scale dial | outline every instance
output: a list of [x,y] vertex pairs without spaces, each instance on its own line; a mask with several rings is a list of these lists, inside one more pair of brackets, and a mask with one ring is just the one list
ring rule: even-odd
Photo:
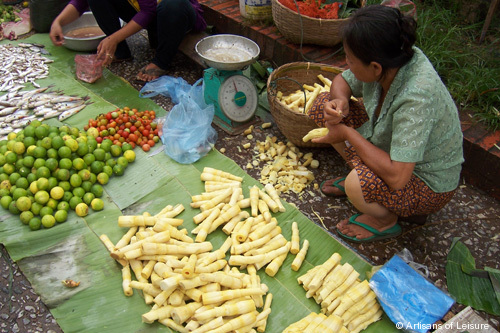
[[256,111],[258,106],[258,93],[252,81],[245,76],[237,74],[226,78],[221,85],[219,89],[219,105],[222,112],[231,120],[237,122],[244,122],[252,118]]

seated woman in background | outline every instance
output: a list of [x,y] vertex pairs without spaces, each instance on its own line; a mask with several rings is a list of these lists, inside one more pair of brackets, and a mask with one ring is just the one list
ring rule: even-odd
[[[320,125],[328,128],[329,134],[312,142],[332,144],[353,170],[346,176],[323,181],[321,191],[328,196],[347,196],[360,213],[338,223],[337,231],[340,236],[353,242],[368,242],[396,236],[402,232],[397,220],[405,220],[409,222],[424,223],[427,215],[437,211],[450,201],[458,185],[463,161],[462,133],[456,106],[446,87],[425,55],[414,44],[416,40],[416,23],[413,18],[405,16],[397,9],[380,5],[372,5],[357,10],[342,29],[343,42],[348,69],[334,78],[330,91],[316,100],[309,115]],[[365,107],[356,107],[350,96],[362,98]]]
[[[150,46],[156,50],[155,55],[151,62],[138,73],[136,79],[145,82],[153,80],[165,74],[167,68],[174,56],[186,33],[193,31],[202,31],[207,27],[202,15],[202,9],[197,0],[172,0],[157,2],[157,0],[71,0],[68,4],[52,23],[50,33],[50,37],[54,45],[61,46],[64,41],[62,30],[63,26],[74,21],[89,8],[93,13],[99,26],[107,36],[98,46],[97,53],[103,61],[103,65],[107,65],[113,62],[128,60],[133,58],[125,39],[146,28],[148,32]],[[119,19],[127,23],[123,27]]]

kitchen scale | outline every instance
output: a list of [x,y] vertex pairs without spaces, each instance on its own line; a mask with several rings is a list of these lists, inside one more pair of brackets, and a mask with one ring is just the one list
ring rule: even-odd
[[215,113],[213,122],[226,132],[232,135],[240,134],[252,124],[260,121],[255,115],[258,107],[258,93],[254,83],[244,75],[242,69],[256,61],[260,52],[258,45],[252,41],[242,36],[226,34],[220,34],[207,37],[199,41],[196,45],[195,50],[209,67],[204,72],[204,98],[206,103],[214,105]]

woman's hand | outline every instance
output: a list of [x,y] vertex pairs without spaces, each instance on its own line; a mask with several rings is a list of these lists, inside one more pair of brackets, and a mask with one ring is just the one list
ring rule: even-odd
[[52,23],[49,35],[52,42],[55,46],[59,46],[63,45],[64,40],[64,36],[62,31],[62,27],[58,21],[56,20]]
[[324,111],[324,115],[325,123],[332,125],[340,124],[341,120],[346,117],[349,111],[349,103],[343,99],[334,99],[325,103]]
[[329,130],[327,135],[323,137],[310,140],[314,143],[319,143],[334,144],[341,143],[345,142],[347,137],[347,132],[352,129],[346,125],[342,123],[336,124],[325,123],[327,129]]
[[113,61],[115,52],[117,47],[118,42],[117,44],[114,40],[112,36],[108,36],[100,42],[97,48],[98,59],[102,60],[103,67],[109,65]]

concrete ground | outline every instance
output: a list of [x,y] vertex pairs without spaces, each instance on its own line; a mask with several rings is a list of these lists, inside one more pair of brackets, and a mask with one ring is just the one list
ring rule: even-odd
[[[500,202],[466,183],[462,183],[452,201],[440,211],[430,216],[426,225],[419,226],[402,223],[403,234],[396,238],[369,244],[345,244],[375,265],[382,265],[395,254],[406,248],[412,253],[415,262],[426,266],[429,270],[429,279],[442,289],[446,291],[446,278],[445,273],[446,257],[453,238],[458,236],[467,245],[475,259],[477,268],[491,267],[499,269],[500,240]],[[62,332],[47,308],[36,294],[16,264],[10,260],[8,253],[0,245],[0,332]],[[290,194],[283,196],[287,201],[296,205],[298,209],[313,221],[327,230],[336,238],[335,225],[339,220],[347,218],[357,211],[344,199],[336,199],[325,197],[311,185],[302,195]],[[243,142],[250,142],[253,147],[256,140],[264,140],[266,136],[276,136],[279,140],[286,141],[275,125],[267,130],[258,129],[253,132],[254,139],[249,140],[242,136],[231,136],[218,129],[219,138],[216,144],[217,149],[226,148],[225,154],[236,162],[257,180],[260,176],[260,168],[246,169],[248,162],[252,160],[255,154],[253,149],[241,149]],[[143,34],[138,34],[129,40],[134,57],[132,61],[110,65],[109,69],[115,74],[122,77],[139,91],[143,84],[134,81],[136,73],[149,62],[153,55]],[[312,152],[320,162],[319,168],[314,170],[316,184],[329,177],[345,174],[348,170],[341,159],[331,148],[300,148],[303,153]],[[202,76],[202,68],[180,52],[169,69],[167,75],[184,78],[191,84]],[[500,318],[491,316],[483,312],[476,312],[494,328],[499,329]],[[169,99],[163,97],[153,98],[159,106],[169,110],[173,105]],[[465,307],[456,304],[451,311],[457,313]],[[263,120],[272,121],[270,114],[263,113]],[[314,246],[313,239],[310,246]]]

